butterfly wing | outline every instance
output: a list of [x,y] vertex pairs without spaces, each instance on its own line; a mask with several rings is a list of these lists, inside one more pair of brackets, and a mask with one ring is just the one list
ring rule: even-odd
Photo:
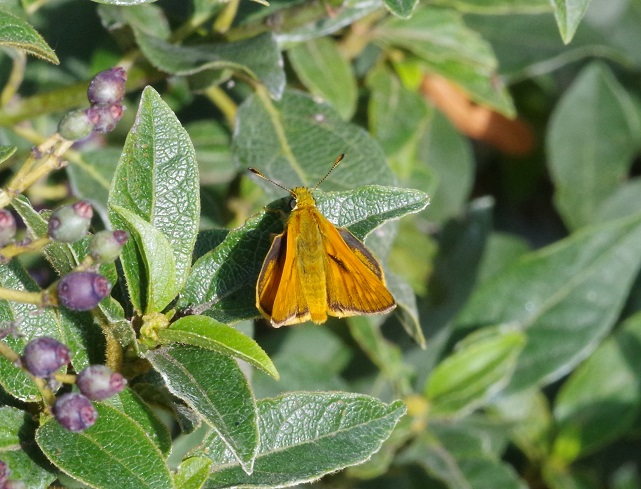
[[264,262],[259,278],[257,288],[257,306],[259,310],[271,323],[275,327],[297,324],[310,320],[311,316],[307,302],[304,295],[296,259],[296,232],[292,232],[292,227],[296,227],[296,219],[293,215],[288,222],[285,232],[275,238]]
[[383,272],[381,266],[368,249],[355,237],[348,230],[336,228],[328,221],[323,229],[326,258],[327,291],[328,297],[328,313],[333,316],[342,317],[366,314],[381,314],[391,311],[397,304],[385,285]]

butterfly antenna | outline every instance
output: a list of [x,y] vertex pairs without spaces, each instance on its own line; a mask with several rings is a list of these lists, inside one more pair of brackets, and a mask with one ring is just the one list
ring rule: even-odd
[[339,164],[343,159],[345,156],[344,152],[337,158],[327,173],[311,190],[313,192],[317,189],[330,174]]
[[293,191],[290,189],[272,180],[264,175],[258,170],[250,167],[248,170],[258,176],[278,187],[283,189],[290,193],[290,194],[295,195]]

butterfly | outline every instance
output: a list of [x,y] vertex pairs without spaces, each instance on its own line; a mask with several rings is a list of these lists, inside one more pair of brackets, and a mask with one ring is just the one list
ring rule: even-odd
[[287,188],[271,180],[254,168],[248,168],[252,173],[291,193],[293,206],[283,233],[274,237],[261,269],[256,288],[256,307],[275,328],[310,321],[320,324],[324,323],[329,316],[341,317],[387,313],[396,307],[396,302],[386,286],[382,267],[367,247],[346,229],[338,228],[325,218],[317,208],[313,193],[338,165],[345,155],[338,157],[328,172],[313,188],[303,187]]

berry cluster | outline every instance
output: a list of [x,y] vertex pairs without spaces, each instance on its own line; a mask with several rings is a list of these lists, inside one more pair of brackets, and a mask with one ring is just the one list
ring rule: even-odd
[[92,132],[101,133],[107,133],[113,130],[122,116],[124,109],[121,103],[125,94],[125,84],[127,77],[126,71],[121,67],[115,67],[98,73],[92,80],[88,88],[87,95],[90,104],[90,108],[71,111],[59,122],[58,131],[62,137],[71,141],[79,140],[89,136]]
[[[65,428],[71,431],[83,431],[93,425],[97,418],[97,412],[91,401],[101,401],[113,396],[123,390],[127,383],[125,378],[119,373],[112,371],[104,365],[90,365],[79,372],[74,380],[79,392],[67,393],[59,396],[55,401],[51,409],[52,413],[57,421]],[[20,361],[21,366],[35,377],[56,381],[56,372],[70,362],[70,351],[68,347],[57,340],[49,337],[39,337],[27,343]]]

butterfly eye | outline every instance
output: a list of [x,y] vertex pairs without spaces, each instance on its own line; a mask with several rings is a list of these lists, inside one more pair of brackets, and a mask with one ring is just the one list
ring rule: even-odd
[[289,206],[292,211],[296,206],[296,198],[292,197],[289,201]]

